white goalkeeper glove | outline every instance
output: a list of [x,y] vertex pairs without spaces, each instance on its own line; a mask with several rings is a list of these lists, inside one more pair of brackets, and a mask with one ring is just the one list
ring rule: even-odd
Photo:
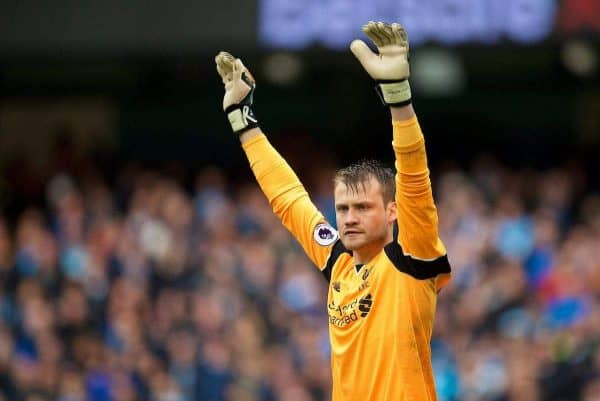
[[410,74],[408,60],[409,45],[407,35],[404,29],[397,23],[390,24],[372,21],[362,27],[363,32],[371,39],[376,46],[379,54],[374,54],[362,40],[354,40],[350,46],[351,50],[368,73],[378,84],[375,88],[383,103],[392,106],[404,106],[411,103],[411,92],[408,80]]
[[230,54],[226,52],[220,52],[215,58],[216,67],[225,87],[225,94],[223,100],[223,109],[227,115],[229,121],[234,132],[240,134],[250,129],[258,126],[258,122],[251,108],[253,101],[253,95],[256,84],[254,79],[250,73],[240,60],[235,58]]

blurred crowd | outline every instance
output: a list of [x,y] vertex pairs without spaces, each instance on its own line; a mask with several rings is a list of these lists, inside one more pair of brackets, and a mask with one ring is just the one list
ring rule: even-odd
[[[325,303],[328,285],[273,214],[257,185],[253,181],[234,182],[217,168],[202,168],[190,185],[163,171],[124,165],[111,180],[77,171],[55,171],[44,180],[44,202],[23,207],[15,217],[0,217],[0,400],[33,401],[328,401],[330,389],[329,349]],[[440,234],[447,247],[455,279],[440,293],[432,349],[439,401],[600,400],[600,195],[589,192],[584,171],[572,165],[549,170],[509,169],[490,158],[480,158],[469,169],[444,167],[434,172],[433,181],[440,222]],[[310,175],[309,188],[313,199],[332,223],[334,218],[330,170]]]

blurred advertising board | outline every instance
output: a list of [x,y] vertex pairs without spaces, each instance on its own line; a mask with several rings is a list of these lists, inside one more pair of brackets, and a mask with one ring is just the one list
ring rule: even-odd
[[575,34],[581,32],[600,33],[600,3],[596,0],[566,0],[559,2],[552,0],[374,0],[367,1],[353,0],[304,1],[286,0],[260,0],[260,39],[263,44],[271,47],[300,49],[316,44],[333,49],[345,48],[357,34],[357,27],[370,20],[402,23],[408,31],[411,44],[416,45],[426,42],[434,42],[447,45],[468,44],[493,44],[506,41],[518,44],[533,44],[542,42],[556,33]]
[[87,54],[134,54],[169,55],[178,52],[209,53],[222,47],[235,51],[249,51],[266,48],[303,49],[314,45],[334,50],[344,48],[359,34],[358,27],[370,20],[397,21],[406,26],[413,45],[429,42],[451,45],[473,44],[490,45],[504,42],[529,45],[543,42],[554,36],[586,34],[597,37],[600,30],[600,0],[314,0],[221,0],[217,2],[182,0],[172,0],[167,3],[154,0],[141,0],[88,2],[28,0],[24,1],[9,0],[0,2],[0,56],[5,59],[21,54],[57,56]]

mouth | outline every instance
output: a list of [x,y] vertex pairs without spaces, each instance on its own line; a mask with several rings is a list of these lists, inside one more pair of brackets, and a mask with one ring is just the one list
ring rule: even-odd
[[361,231],[353,230],[348,230],[344,231],[344,233],[345,236],[350,236],[357,235],[362,233]]

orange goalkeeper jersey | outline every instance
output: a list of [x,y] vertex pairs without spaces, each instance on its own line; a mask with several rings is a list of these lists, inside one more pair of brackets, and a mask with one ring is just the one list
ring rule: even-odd
[[327,306],[331,347],[331,362],[333,389],[332,401],[415,401],[436,400],[430,350],[430,344],[438,291],[450,278],[450,268],[444,247],[438,236],[437,225],[437,214],[432,195],[423,136],[416,118],[405,121],[393,121],[393,146],[396,157],[396,198],[398,210],[398,222],[393,241],[364,266],[355,266],[351,251],[346,250],[338,237],[336,230],[328,224],[312,202],[304,188],[290,167],[269,143],[263,134],[244,143],[244,148],[255,176],[276,214],[300,243],[309,257],[329,281]]

